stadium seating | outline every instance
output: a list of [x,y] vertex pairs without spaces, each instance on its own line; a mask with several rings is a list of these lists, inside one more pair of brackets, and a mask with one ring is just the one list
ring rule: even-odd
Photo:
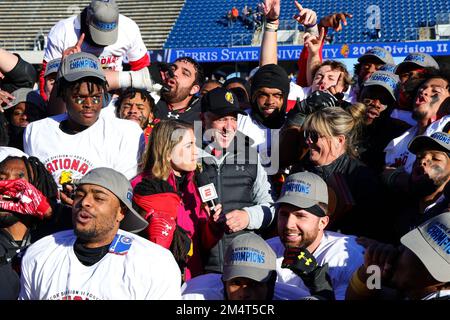
[[[403,41],[410,38],[417,33],[410,31],[420,26],[432,26],[436,24],[436,16],[441,13],[450,13],[450,1],[434,0],[345,0],[341,1],[329,0],[304,0],[300,3],[305,7],[314,9],[320,17],[336,12],[348,12],[353,14],[353,19],[349,20],[348,26],[342,31],[334,34],[334,43],[383,42]],[[245,27],[241,21],[237,21],[232,27],[228,27],[225,17],[227,11],[234,5],[241,11],[245,5],[255,8],[259,0],[236,0],[232,1],[214,0],[187,0],[176,23],[173,28],[164,46],[165,48],[196,47],[227,47],[233,44],[232,38],[237,36],[249,40],[246,45],[250,45],[252,31]],[[376,39],[374,30],[368,29],[367,23],[371,15],[365,11],[372,5],[380,7],[381,37]],[[296,12],[293,2],[284,0],[282,4],[281,20],[290,20]],[[246,37],[242,37],[243,34],[251,35]]]
[[[0,0],[0,47],[10,50],[33,50],[35,37],[41,32],[46,35],[52,26],[58,21],[77,13],[85,7],[91,0],[47,0],[43,1],[33,0]],[[117,0],[119,7],[121,13],[131,18],[139,25],[143,39],[148,49],[161,49],[184,3],[184,0],[141,0],[137,1],[127,0]]]

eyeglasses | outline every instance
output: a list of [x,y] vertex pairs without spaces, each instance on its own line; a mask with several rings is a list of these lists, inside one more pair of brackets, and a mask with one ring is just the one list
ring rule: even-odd
[[381,107],[381,111],[384,111],[387,107],[387,105],[382,103],[380,100],[376,99],[365,98],[363,99],[362,100],[363,104],[365,104],[367,106],[372,105],[376,105]]
[[84,104],[88,98],[90,98],[93,104],[99,104],[101,101],[101,96],[93,96],[87,97],[77,96],[72,97],[72,98],[75,104]]
[[306,130],[304,132],[304,136],[305,140],[308,140],[308,137],[313,143],[317,143],[319,138],[323,136],[316,131],[312,131]]

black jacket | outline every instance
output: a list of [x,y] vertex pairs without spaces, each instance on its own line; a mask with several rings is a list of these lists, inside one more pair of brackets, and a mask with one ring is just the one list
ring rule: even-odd
[[379,119],[375,119],[374,123],[368,126],[364,126],[361,133],[359,142],[357,146],[359,155],[359,159],[372,169],[378,174],[381,173],[385,164],[385,154],[384,150],[391,140],[401,135],[411,127],[409,124],[403,121],[389,117],[392,110],[384,110]]
[[200,99],[196,98],[193,98],[187,107],[183,109],[179,110],[173,110],[172,112],[166,102],[161,98],[157,104],[156,103],[154,115],[156,119],[165,120],[172,119],[179,120],[193,124],[195,120],[196,121],[200,121],[201,108]]
[[27,247],[29,246],[31,238],[29,234],[27,234],[21,243],[16,242],[4,229],[0,229],[0,300],[15,300],[18,298],[20,289],[20,280],[19,275],[20,261]]
[[[381,183],[370,168],[365,165],[359,160],[344,154],[329,165],[321,166],[315,166],[309,159],[309,155],[305,156],[303,161],[293,166],[291,173],[307,171],[317,174],[330,186],[334,178],[334,174],[341,176],[348,187],[354,203],[349,210],[338,216],[331,215],[331,222],[327,229],[341,232],[345,234],[350,234],[384,240],[385,233],[382,229],[383,223],[387,221],[388,215],[383,205],[384,193]],[[342,201],[341,190],[336,190],[337,202]]]
[[[252,195],[253,187],[257,179],[258,170],[257,157],[257,152],[248,152],[250,144],[247,137],[244,151],[237,148],[233,150],[225,150],[229,152],[220,160],[211,155],[204,155],[202,163],[203,171],[207,173],[211,182],[214,183],[219,198],[216,203],[221,203],[223,207],[222,211],[224,214],[234,210],[240,210],[245,207],[250,207],[256,205]],[[210,251],[205,257],[204,262],[204,267],[206,272],[215,272],[222,273],[223,267],[224,256],[226,249],[233,238],[239,235],[251,231],[244,230],[234,233],[225,233],[221,240]],[[269,225],[271,221],[264,221],[263,226]],[[204,152],[208,153],[208,147],[206,147]],[[238,141],[235,138],[234,142]]]

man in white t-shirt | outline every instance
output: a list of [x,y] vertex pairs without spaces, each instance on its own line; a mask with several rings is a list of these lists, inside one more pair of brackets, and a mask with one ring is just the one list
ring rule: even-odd
[[[58,95],[65,102],[67,113],[50,117],[31,123],[26,129],[24,135],[24,150],[27,154],[38,157],[45,165],[61,188],[64,184],[80,178],[90,170],[97,167],[110,167],[120,172],[130,179],[136,175],[138,163],[145,142],[142,130],[135,122],[99,116],[106,88],[106,81],[97,58],[91,54],[80,52],[68,56],[62,61],[57,81]],[[71,200],[62,193],[61,197],[70,204]]]
[[322,266],[327,263],[329,268],[328,272],[334,292],[336,300],[344,300],[346,289],[353,272],[363,263],[364,248],[357,244],[354,237],[324,230],[329,223],[328,208],[328,192],[326,183],[317,175],[307,172],[302,172],[288,176],[283,186],[280,197],[276,203],[278,219],[278,236],[267,241],[277,255],[277,283],[283,283],[291,286],[299,292],[295,296],[307,296],[311,295],[301,278],[290,269],[282,268],[282,264],[286,249],[292,247],[301,247],[307,249],[315,258],[318,264]]
[[384,151],[386,152],[385,161],[386,166],[391,167],[399,167],[403,166],[406,172],[410,173],[416,157],[408,150],[408,146],[415,136],[424,135],[428,136],[438,131],[447,132],[449,129],[447,125],[450,119],[447,109],[446,110],[450,96],[450,78],[444,73],[437,71],[433,74],[428,74],[418,89],[414,103],[412,113],[413,119],[417,120],[417,124],[405,132],[400,136],[391,140]]
[[[62,20],[52,27],[48,35],[48,42],[44,52],[43,67],[45,71],[46,64],[51,60],[62,57],[64,51],[69,48],[73,47],[84,33],[84,40],[81,46],[81,51],[91,53],[98,57],[101,64],[102,68],[118,71],[122,71],[122,64],[125,59],[130,64],[131,70],[139,70],[149,65],[150,61],[147,49],[142,39],[138,25],[131,19],[120,14],[117,5],[114,0],[107,1],[93,0],[88,6],[83,9],[81,13]],[[43,72],[40,73],[40,86],[41,92],[44,92]]]
[[22,261],[21,289],[19,299],[44,300],[136,300],[181,299],[180,290],[181,277],[179,269],[170,251],[132,233],[142,231],[148,224],[132,207],[132,190],[131,185],[125,176],[111,168],[95,168],[78,181],[72,211],[72,220],[74,229],[61,232],[45,237],[29,247]]
[[[182,285],[182,300],[272,300],[287,299],[296,300],[305,298],[304,294],[291,285],[275,281],[277,277],[276,268],[276,255],[264,239],[253,233],[246,233],[238,236],[232,240],[225,253],[223,269],[223,275],[218,273],[210,273],[198,276]],[[308,282],[308,286],[317,296],[307,298],[316,300],[326,298],[325,290],[330,292],[328,296],[333,295],[332,290],[326,276],[327,267],[318,267],[314,257],[303,249],[291,251],[292,255],[284,261],[285,267],[296,269],[304,280]]]

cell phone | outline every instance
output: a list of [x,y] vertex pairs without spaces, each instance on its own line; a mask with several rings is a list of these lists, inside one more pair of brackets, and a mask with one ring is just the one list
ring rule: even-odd
[[[62,191],[69,197],[73,200],[75,196],[75,186],[71,181],[70,183],[66,183],[62,184]],[[70,190],[69,191],[68,186],[71,186],[72,188],[72,190]]]

